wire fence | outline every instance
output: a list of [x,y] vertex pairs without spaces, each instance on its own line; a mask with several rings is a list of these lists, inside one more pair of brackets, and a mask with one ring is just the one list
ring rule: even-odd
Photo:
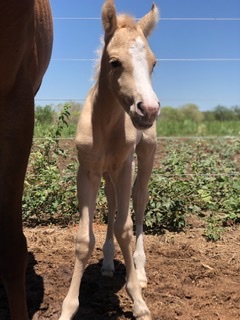
[[[208,22],[206,21],[213,22],[240,22],[240,17],[161,17],[160,20],[163,21],[186,21],[193,22],[191,21],[200,22]],[[157,58],[157,61],[162,62],[240,62],[240,57],[232,58],[231,57],[227,58],[204,58],[198,57],[200,58]],[[100,21],[102,17],[80,17],[82,16],[74,17],[59,17],[55,16],[52,20],[59,21],[72,21],[76,20],[83,21]],[[94,58],[71,57],[63,58],[52,58],[52,61],[67,62],[95,62],[98,60]],[[78,102],[84,102],[86,99],[79,97],[71,98],[52,97],[54,98],[36,98],[36,101],[47,101],[58,102],[60,101],[65,102],[69,101]],[[210,99],[194,98],[189,99],[193,101],[210,102],[218,102],[220,99]],[[176,99],[178,98],[173,99],[169,98],[170,99],[161,99],[161,101],[186,101],[186,99]],[[141,18],[136,18],[137,21]]]
[[[193,17],[189,18],[183,17],[165,17],[167,18],[161,17],[160,20],[163,21],[240,21],[240,18],[236,17],[227,17],[229,18],[223,17]],[[101,20],[101,18],[99,17],[53,17],[53,20]],[[136,18],[136,20],[140,20],[142,18]]]
[[[157,58],[156,60],[160,62],[160,61],[171,62],[177,61],[184,62],[215,62],[213,61],[220,62],[236,62],[240,61],[240,58]],[[53,58],[52,61],[71,62],[71,61],[86,62],[94,62],[98,61],[98,59],[90,58]]]

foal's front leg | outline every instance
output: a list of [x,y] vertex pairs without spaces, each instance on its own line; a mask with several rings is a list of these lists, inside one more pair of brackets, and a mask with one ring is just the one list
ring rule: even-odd
[[124,257],[126,268],[126,289],[128,293],[132,299],[134,304],[133,309],[133,315],[139,320],[150,320],[151,316],[150,312],[147,306],[142,297],[141,288],[136,272],[134,265],[132,254],[132,247],[131,243],[133,231],[133,225],[130,213],[129,207],[129,203],[131,192],[131,161],[127,161],[121,169],[116,172],[112,173],[112,178],[115,185],[117,202],[117,214],[116,219],[114,225],[114,232]]
[[151,175],[156,147],[155,130],[151,128],[148,133],[148,136],[143,138],[138,145],[136,149],[137,156],[138,160],[138,170],[136,179],[132,190],[133,206],[135,214],[136,226],[136,248],[133,256],[138,278],[143,289],[147,286],[147,278],[146,274],[145,269],[146,258],[144,250],[143,231],[143,223],[146,206],[148,202],[148,183]]
[[63,303],[61,316],[59,320],[69,320],[73,318],[78,309],[79,303],[79,299],[78,299],[81,280],[84,270],[88,260],[91,255],[94,248],[95,243],[95,239],[92,226],[94,215],[96,199],[97,194],[100,184],[100,176],[80,166],[78,173],[78,179],[77,183],[78,189],[78,196],[80,217],[79,226],[77,233],[76,240],[76,247],[75,251],[76,257],[74,269],[71,284],[67,295]]

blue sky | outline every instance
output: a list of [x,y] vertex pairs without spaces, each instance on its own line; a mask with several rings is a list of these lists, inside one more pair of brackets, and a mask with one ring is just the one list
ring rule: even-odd
[[[162,106],[169,106],[178,107],[187,103],[196,103],[202,111],[209,110],[220,104],[229,107],[240,104],[240,0],[154,0],[160,10],[161,19],[149,40],[152,49],[159,60],[153,75],[153,87],[158,96]],[[92,59],[96,59],[96,50],[99,46],[102,33],[101,17],[101,8],[104,1],[96,0],[83,1],[77,0],[50,0],[54,19],[54,43],[52,57],[49,67],[41,87],[36,97],[36,104],[41,105],[62,103],[66,100],[75,100],[83,103],[88,91],[93,84],[94,66]],[[152,0],[115,0],[116,7],[118,12],[127,12],[139,19],[151,9]],[[220,21],[219,18],[226,18]],[[184,20],[178,18],[188,18]]]

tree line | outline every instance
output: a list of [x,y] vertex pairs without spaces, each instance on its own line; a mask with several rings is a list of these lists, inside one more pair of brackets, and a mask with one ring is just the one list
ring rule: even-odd
[[[196,104],[189,103],[177,108],[169,106],[162,107],[160,116],[157,123],[157,131],[159,136],[194,135],[240,135],[240,106],[236,105],[237,106],[228,107],[220,105],[216,106],[212,110],[202,111],[199,108]],[[59,114],[65,105],[62,104],[55,105],[37,106],[35,108],[35,137],[42,137],[48,133],[51,126],[53,126],[57,119]],[[68,120],[68,127],[63,131],[63,137],[74,136],[78,120],[82,107],[81,103],[71,102],[67,102],[68,108],[70,114]]]
[[240,106],[227,107],[225,106],[219,105],[209,111],[200,111],[198,106],[194,104],[187,104],[178,108],[174,108],[170,106],[164,107],[161,110],[161,116],[162,120],[175,120],[180,121],[187,120],[191,120],[198,123],[204,121],[240,121]]
[[[212,109],[214,110],[200,111],[198,106],[194,104],[187,104],[180,107],[176,108],[169,106],[162,107],[161,112],[161,116],[162,120],[173,120],[182,121],[187,119],[195,122],[208,121],[240,121],[240,106],[236,105],[237,106],[228,107],[219,105]],[[36,106],[35,111],[35,118],[37,123],[42,124],[49,124],[53,123],[61,109],[63,108],[63,104],[59,104],[56,106],[52,105],[40,106]],[[70,108],[70,115],[69,122],[76,124],[78,120],[82,106],[80,103],[73,102],[69,102]]]

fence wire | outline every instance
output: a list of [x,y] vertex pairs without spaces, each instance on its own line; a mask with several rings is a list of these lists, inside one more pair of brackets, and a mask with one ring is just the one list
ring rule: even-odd
[[[161,17],[160,20],[163,21],[217,21],[240,21],[240,18],[228,17],[230,18],[218,17],[205,17],[207,18],[201,17],[194,17],[190,18],[182,17]],[[94,20],[101,20],[101,18],[99,17],[53,17],[53,20]],[[136,18],[136,20],[140,20],[142,18]]]

